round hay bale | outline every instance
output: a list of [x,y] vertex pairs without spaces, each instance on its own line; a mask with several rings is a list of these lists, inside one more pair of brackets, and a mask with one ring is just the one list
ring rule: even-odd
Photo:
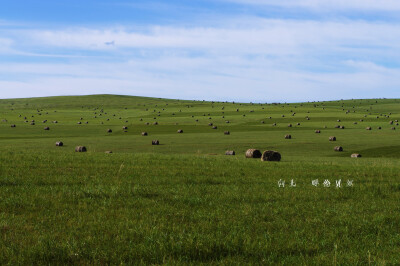
[[45,127],[44,130],[48,130],[47,131],[51,129],[49,127]]
[[321,131],[319,130],[315,130],[315,133],[321,133]]
[[59,122],[57,121],[53,121],[54,124],[57,124]]
[[336,125],[335,128],[340,128],[340,125]]
[[183,133],[183,131],[184,130],[181,129],[177,130],[177,133]]
[[112,133],[112,130],[111,129],[107,129],[107,133]]
[[35,125],[35,123],[33,122],[31,122],[30,125]]
[[235,155],[235,151],[226,151],[225,154],[226,155],[234,156]]
[[356,124],[355,125],[359,123],[355,122],[352,124]]
[[261,124],[264,124],[266,122],[262,121],[261,120]]
[[280,161],[281,159],[281,154],[279,152],[267,150],[268,151],[264,151],[261,158],[261,161]]
[[121,129],[126,130],[129,128],[127,126],[122,126],[124,127]]
[[298,123],[296,124],[299,126],[302,124]]
[[228,131],[224,131],[224,135],[230,135],[230,132]]
[[110,151],[105,151],[106,154],[112,154],[114,152]]
[[17,125],[13,124],[12,123],[11,128],[15,128],[16,126]]
[[154,122],[153,125],[158,125],[158,122]]
[[212,129],[217,129],[217,126],[213,126]]
[[292,124],[288,124],[288,127],[292,127]]
[[255,149],[248,149],[245,154],[245,157],[248,158],[261,158],[262,154],[259,150]]
[[390,129],[394,130],[397,128],[393,127]]
[[78,125],[79,123],[79,125],[83,123],[79,122],[77,122]]
[[336,146],[335,148],[334,146],[334,151],[342,152],[343,150],[344,149],[340,146]]
[[209,123],[208,126],[213,126],[213,123]]
[[278,124],[274,123],[273,122],[272,126],[276,126]]
[[366,130],[372,130],[372,128],[370,127],[366,127]]
[[383,129],[379,126],[378,129],[379,130]]
[[341,127],[340,125],[340,129],[344,129],[346,128],[342,125]]
[[292,138],[290,134],[286,134],[288,135],[285,135],[285,139],[291,139]]
[[55,145],[60,147],[63,146],[63,142],[59,141],[58,142],[57,141]]
[[159,145],[159,140],[152,140],[152,145]]
[[339,120],[338,118],[337,122],[341,122],[340,118]]
[[363,156],[361,154],[353,153],[355,154],[351,154],[351,158],[359,158]]
[[306,120],[310,120],[309,116],[308,118],[307,116]]
[[141,135],[144,136],[148,136],[148,133],[146,132],[142,132]]
[[228,120],[224,122],[229,123],[231,122]]
[[389,123],[390,125],[394,125],[392,124],[395,122],[391,121]]
[[336,137],[334,136],[330,136],[329,139],[329,141],[336,141]]
[[78,146],[75,148],[75,152],[86,152],[87,150],[85,146]]

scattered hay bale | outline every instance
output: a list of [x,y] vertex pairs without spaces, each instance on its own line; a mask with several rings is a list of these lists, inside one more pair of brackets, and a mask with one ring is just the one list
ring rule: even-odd
[[394,130],[397,128],[393,127],[390,129]]
[[344,129],[346,128],[342,125],[341,127],[340,125],[340,129]]
[[356,124],[355,125],[359,123],[355,122],[352,124]]
[[224,122],[229,123],[231,122],[228,120]]
[[105,151],[106,154],[112,154],[114,152],[110,151]]
[[288,135],[285,135],[285,139],[291,139],[292,138],[290,134],[286,134]]
[[321,131],[319,130],[315,130],[315,133],[321,133]]
[[79,123],[79,125],[83,123],[79,122],[77,122],[78,125]]
[[335,128],[340,128],[340,125],[336,125]]
[[54,124],[57,124],[59,122],[57,121],[53,121]]
[[124,127],[121,129],[126,130],[129,128],[127,126],[122,126]]
[[217,129],[217,126],[213,126],[212,129]]
[[344,149],[340,146],[336,146],[335,148],[334,146],[334,151],[342,152],[343,150]]
[[141,135],[144,136],[148,136],[148,133],[146,132],[142,132]]
[[261,120],[261,124],[264,124],[266,122],[262,121]]
[[275,123],[273,123],[272,126],[277,126],[277,124]]
[[353,153],[355,154],[351,154],[351,158],[359,158],[363,156],[361,154]]
[[256,149],[248,149],[245,154],[245,157],[248,158],[261,158],[262,155],[260,151]]
[[30,125],[35,125],[35,123],[33,122],[31,122]]
[[213,123],[209,123],[208,126],[213,126]]
[[152,145],[159,145],[159,140],[152,140]]
[[158,122],[154,122],[153,125],[158,125]]
[[336,141],[336,137],[334,136],[330,136],[329,139],[329,141]]
[[224,135],[230,135],[230,131],[224,131]]
[[183,133],[183,131],[184,130],[181,129],[177,130],[177,133]]
[[111,129],[107,129],[107,133],[112,133],[112,130]]
[[391,121],[389,123],[390,125],[394,125],[392,124],[395,122]]
[[55,145],[60,147],[63,146],[63,142],[59,141],[55,143]]
[[341,122],[340,118],[339,120],[338,118],[337,122]]
[[372,130],[372,128],[370,127],[366,127],[366,130]]
[[225,154],[226,155],[234,156],[235,155],[235,151],[226,151]]
[[299,126],[302,124],[298,123],[296,124]]
[[87,150],[85,146],[78,146],[75,148],[75,152],[86,152]]
[[45,127],[45,128],[43,129],[47,131],[51,129],[49,127]]
[[281,154],[279,152],[267,150],[268,151],[264,151],[261,157],[261,161],[280,161],[281,159]]
[[16,126],[17,125],[13,124],[12,123],[11,128],[15,128]]
[[292,124],[288,124],[288,127],[292,127]]

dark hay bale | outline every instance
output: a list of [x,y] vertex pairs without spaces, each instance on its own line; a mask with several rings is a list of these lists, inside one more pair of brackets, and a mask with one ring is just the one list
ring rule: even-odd
[[154,122],[153,125],[158,125],[158,122]]
[[217,129],[217,126],[213,126],[212,129]]
[[280,161],[281,159],[281,154],[279,152],[267,150],[268,151],[264,151],[261,158],[261,161]]
[[355,122],[352,124],[356,124],[355,125],[359,123]]
[[262,121],[260,122],[263,124],[266,122]]
[[225,154],[226,155],[234,156],[235,155],[235,151],[226,151]]
[[285,135],[285,139],[291,139],[292,138],[290,134],[286,134],[288,135]]
[[390,129],[394,130],[397,128],[393,127]]
[[353,153],[355,154],[351,154],[351,158],[359,158],[363,156],[361,154]]
[[378,129],[381,130],[382,129],[379,125]]
[[126,130],[129,128],[127,126],[122,126],[124,127],[121,129]]
[[245,157],[248,158],[261,158],[262,155],[260,151],[256,149],[248,149],[245,154]]
[[159,140],[152,140],[152,145],[159,145]]
[[335,148],[334,146],[334,151],[342,152],[343,150],[344,149],[340,146],[336,146]]
[[340,129],[344,129],[346,128],[342,125],[341,127],[340,125]]
[[112,154],[114,152],[110,151],[105,151],[106,154]]
[[87,150],[85,146],[78,146],[75,148],[75,152],[86,152]]
[[224,131],[224,135],[230,135],[230,132],[228,131]]
[[181,129],[177,130],[177,133],[183,133],[183,131],[184,130]]
[[148,136],[148,133],[146,132],[142,132],[141,135],[144,136]]
[[336,137],[334,136],[330,136],[329,139],[329,141],[336,141]]
[[300,126],[300,123],[297,123],[298,126]]
[[63,146],[63,142],[59,141],[58,142],[57,141],[55,145],[60,147]]
[[57,124],[59,122],[57,121],[53,121],[53,123]]
[[288,124],[288,127],[292,127],[292,124]]
[[395,122],[391,121],[389,123],[390,125],[394,125],[392,124]]
[[321,131],[319,130],[315,130],[315,133],[321,133]]
[[274,123],[273,122],[272,126],[276,126],[278,124]]
[[230,123],[230,121],[225,121],[226,123]]
[[35,125],[35,123],[33,122],[31,122],[30,125]]
[[13,124],[12,123],[11,128],[15,128],[16,126],[17,125]]
[[370,127],[366,127],[366,130],[372,130],[372,128]]
[[213,123],[209,123],[208,126],[213,126]]
[[111,129],[107,129],[107,133],[112,133],[112,130]]
[[79,123],[79,125],[83,123],[79,122],[77,122],[78,125]]
[[340,128],[340,125],[336,125],[335,128]]
[[337,122],[341,122],[340,118],[339,120],[338,118]]
[[44,130],[50,130],[50,128],[49,127],[45,127]]

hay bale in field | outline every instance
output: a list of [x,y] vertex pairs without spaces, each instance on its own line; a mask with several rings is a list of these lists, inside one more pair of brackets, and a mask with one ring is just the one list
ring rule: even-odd
[[57,121],[53,121],[54,124],[57,124],[59,122]]
[[114,152],[110,151],[105,151],[106,154],[112,154]]
[[224,131],[224,135],[230,135],[230,131]]
[[338,118],[337,122],[341,122],[340,118],[339,120]]
[[319,130],[315,130],[315,133],[321,133],[321,131]]
[[397,128],[393,127],[390,129],[394,130]]
[[379,126],[378,129],[379,130],[383,129]]
[[336,137],[334,136],[330,136],[329,139],[329,141],[336,141]]
[[300,126],[302,124],[298,123],[297,122],[297,126]]
[[346,128],[342,125],[341,127],[340,125],[340,129],[344,129]]
[[352,124],[356,124],[355,125],[359,123],[355,122]]
[[213,126],[212,129],[217,129],[217,126]]
[[79,122],[77,122],[78,125],[79,123],[79,125],[83,123]]
[[355,154],[351,154],[351,158],[359,158],[363,156],[361,154],[353,153]]
[[213,126],[213,123],[209,123],[208,126]]
[[224,122],[229,123],[231,122],[228,120]]
[[335,128],[340,128],[340,125],[336,125]]
[[390,125],[394,125],[392,124],[395,122],[391,121],[389,123]]
[[363,122],[363,119],[360,119],[360,122]]
[[273,122],[272,126],[276,126],[278,124],[274,123]]
[[256,149],[248,149],[245,154],[245,157],[248,158],[261,158],[262,155],[260,151]]
[[366,127],[366,130],[372,130],[372,128],[370,127]]
[[310,120],[309,116],[308,118],[307,116],[306,120]]
[[262,121],[261,120],[261,124],[264,124],[266,122]]
[[152,145],[159,145],[159,140],[152,140]]
[[148,133],[146,132],[142,132],[141,135],[144,136],[148,136]]
[[13,124],[12,123],[11,128],[15,128],[16,126],[17,125]]
[[225,154],[226,155],[234,156],[235,155],[235,151],[226,151]]
[[158,122],[154,122],[153,125],[158,125]]
[[288,124],[288,127],[292,127],[292,124]]
[[35,125],[35,123],[33,122],[31,122],[30,125]]
[[55,145],[60,147],[63,146],[63,142],[59,141],[55,143]]
[[112,133],[112,130],[111,129],[107,129],[107,133]]
[[261,161],[280,161],[281,159],[281,154],[279,152],[267,150],[268,151],[264,151],[261,157]]
[[177,130],[177,133],[183,133],[183,131],[184,130],[181,129]]
[[85,146],[77,146],[76,145],[75,152],[86,152],[87,150]]
[[44,130],[48,130],[47,131],[51,129],[49,127],[45,127]]
[[286,134],[288,135],[285,135],[285,139],[291,139],[292,138],[290,134]]
[[334,151],[342,152],[343,150],[344,149],[340,146],[336,146],[335,148],[334,146]]
[[122,128],[123,130],[127,130],[129,128],[127,126],[123,126]]

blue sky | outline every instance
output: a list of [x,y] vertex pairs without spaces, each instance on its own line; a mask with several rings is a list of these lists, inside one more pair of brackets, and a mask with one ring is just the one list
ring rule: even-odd
[[400,98],[400,0],[338,0],[328,1],[306,0],[221,0],[123,1],[94,0],[82,1],[73,0],[43,1],[14,0],[0,2],[0,98],[29,97],[61,95],[100,94],[104,93],[187,99],[226,100],[264,102],[286,102],[358,98]]

